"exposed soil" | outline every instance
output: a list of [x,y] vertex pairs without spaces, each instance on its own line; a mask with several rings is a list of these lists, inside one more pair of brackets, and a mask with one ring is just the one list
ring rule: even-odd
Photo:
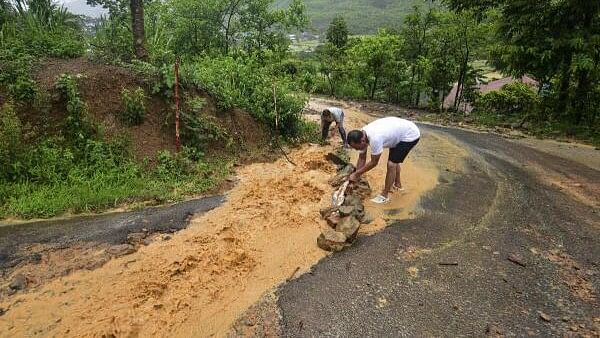
[[[33,110],[28,106],[21,116],[23,120],[43,131],[53,134],[63,122],[66,115],[65,106],[54,87],[57,78],[62,74],[79,75],[78,83],[83,100],[86,102],[91,119],[100,126],[105,138],[109,140],[118,137],[125,137],[130,140],[133,154],[137,159],[154,158],[157,152],[161,150],[175,151],[174,100],[166,98],[158,94],[152,94],[152,81],[141,76],[126,68],[93,62],[83,57],[74,59],[50,59],[42,62],[33,73],[40,88],[48,93],[47,112],[41,107]],[[209,155],[223,155],[224,151],[238,154],[244,151],[254,154],[249,160],[260,158],[255,151],[263,149],[269,137],[262,127],[247,112],[236,110],[221,113],[217,112],[212,98],[205,93],[193,88],[187,88],[182,95],[182,109],[186,109],[186,100],[195,97],[200,97],[206,100],[201,113],[216,117],[215,122],[230,133],[237,145],[227,150],[222,143],[209,144]],[[121,98],[122,89],[134,90],[139,87],[143,88],[146,94],[146,117],[142,125],[130,127],[123,124],[118,118],[118,114],[124,109]]]

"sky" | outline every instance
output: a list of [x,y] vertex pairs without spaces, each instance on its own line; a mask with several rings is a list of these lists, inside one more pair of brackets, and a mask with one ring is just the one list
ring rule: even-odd
[[98,17],[103,14],[107,14],[107,11],[101,7],[94,7],[87,5],[86,0],[54,0],[58,3],[63,5],[71,12],[75,14],[81,15],[85,15],[93,17]]

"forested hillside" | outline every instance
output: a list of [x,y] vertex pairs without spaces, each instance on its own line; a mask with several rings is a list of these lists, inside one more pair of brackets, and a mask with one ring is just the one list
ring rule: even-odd
[[[331,20],[337,16],[341,16],[347,21],[350,32],[354,34],[359,34],[376,33],[379,28],[388,27],[398,27],[402,22],[404,18],[412,9],[414,5],[423,5],[427,6],[428,1],[416,0],[306,0],[307,15],[311,18],[313,27],[318,31],[324,31]],[[284,6],[289,4],[290,0],[276,0],[277,6]]]

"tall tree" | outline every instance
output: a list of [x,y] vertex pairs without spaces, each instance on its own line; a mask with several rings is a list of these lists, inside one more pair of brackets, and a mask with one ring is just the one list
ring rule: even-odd
[[130,6],[132,25],[134,51],[136,58],[143,60],[147,59],[148,53],[145,47],[145,39],[144,16],[144,11],[143,0],[130,0]]
[[336,16],[329,25],[327,29],[326,36],[327,41],[329,42],[337,48],[341,50],[345,48],[348,41],[348,34],[349,34],[347,26],[345,19],[341,16]]
[[144,8],[143,0],[87,0],[87,4],[94,6],[101,6],[109,10],[109,16],[115,20],[122,19],[129,16],[131,20],[131,30],[133,38],[133,48],[136,58],[144,60],[149,56],[145,46]]

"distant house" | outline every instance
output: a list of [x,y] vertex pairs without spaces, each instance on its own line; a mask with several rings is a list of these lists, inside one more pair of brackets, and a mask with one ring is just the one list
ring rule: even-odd
[[[536,88],[539,86],[539,82],[527,76],[522,76],[521,78],[507,77],[500,79],[491,81],[487,83],[482,83],[477,86],[477,88],[480,94],[486,94],[486,93],[499,90],[505,85],[516,82],[518,81]],[[443,108],[446,109],[453,108],[455,100],[457,91],[457,84],[455,84],[449,93],[444,100],[443,104]],[[468,103],[463,102],[458,109],[459,111],[470,112],[473,110],[473,107]]]

